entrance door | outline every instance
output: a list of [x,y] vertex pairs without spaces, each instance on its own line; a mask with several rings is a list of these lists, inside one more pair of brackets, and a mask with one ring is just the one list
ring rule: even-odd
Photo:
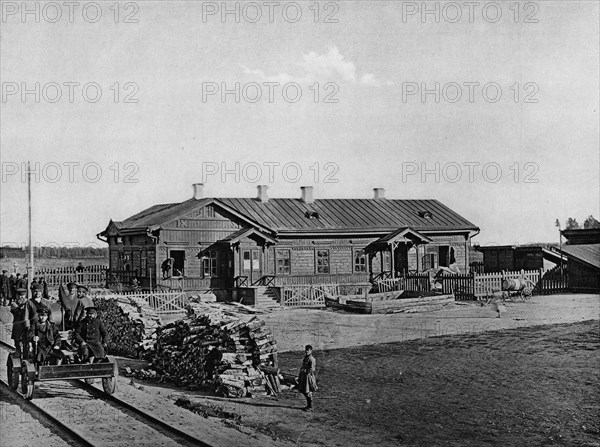
[[173,263],[171,275],[175,277],[184,276],[185,256],[185,250],[170,250],[170,257],[173,258]]
[[256,281],[262,277],[262,266],[261,262],[260,249],[242,249],[242,275],[248,277],[248,281],[249,285]]

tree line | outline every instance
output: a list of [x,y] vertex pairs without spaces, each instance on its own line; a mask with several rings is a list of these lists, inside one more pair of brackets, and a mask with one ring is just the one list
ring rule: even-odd
[[[34,249],[34,256],[38,258],[64,258],[69,259],[92,258],[108,258],[108,247],[66,247],[44,246],[36,246]],[[18,247],[10,246],[2,246],[0,249],[0,258],[19,258],[29,256],[29,247],[27,246]]]
[[[582,229],[596,229],[600,228],[600,222],[590,215],[584,221],[583,225],[580,225],[575,218],[570,217],[566,220],[564,228],[565,230]],[[556,227],[562,228],[558,219],[556,221]]]

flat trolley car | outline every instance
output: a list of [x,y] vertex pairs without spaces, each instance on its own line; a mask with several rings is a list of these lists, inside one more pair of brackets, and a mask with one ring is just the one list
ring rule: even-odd
[[[20,384],[20,392],[28,400],[33,398],[36,382],[42,382],[62,380],[83,379],[90,385],[95,379],[101,379],[104,391],[112,395],[116,388],[116,383],[118,375],[118,367],[115,357],[107,356],[102,359],[97,359],[92,363],[74,363],[59,362],[55,365],[45,364],[39,364],[34,361],[35,357],[29,358],[22,358],[12,346],[0,342],[1,346],[9,352],[6,366],[8,383],[13,390],[18,390]],[[67,358],[74,358],[71,353],[62,351],[67,354]]]

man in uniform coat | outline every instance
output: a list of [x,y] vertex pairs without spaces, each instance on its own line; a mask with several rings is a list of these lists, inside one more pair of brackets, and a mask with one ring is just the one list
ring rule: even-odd
[[86,314],[86,309],[94,306],[93,300],[87,296],[88,288],[83,285],[77,285],[77,295],[78,301],[73,314],[73,323],[76,327],[85,318]]
[[29,328],[28,335],[28,340],[36,346],[36,357],[35,359],[38,364],[43,364],[48,357],[54,357],[54,359],[58,359],[62,358],[62,354],[60,350],[61,341],[59,333],[54,323],[49,321],[49,317],[51,312],[49,308],[41,308],[38,312],[38,320],[34,325]]
[[29,320],[26,315],[27,293],[27,289],[17,289],[17,295],[11,304],[11,308],[10,310],[13,316],[13,320],[11,338],[13,340],[17,355],[20,356],[26,355],[28,351],[28,341],[27,337],[29,325]]
[[92,362],[94,359],[99,360],[105,358],[105,349],[107,341],[107,333],[102,322],[98,317],[96,307],[88,307],[86,310],[86,316],[81,323],[75,330],[74,337],[79,346],[78,355],[83,362]]
[[316,365],[316,361],[312,354],[313,349],[311,345],[306,345],[305,350],[305,355],[298,379],[298,391],[305,396],[307,403],[306,407],[302,409],[305,411],[312,411],[313,409],[312,405],[313,401],[312,396],[312,392],[317,390],[316,377],[315,378]]
[[26,308],[26,317],[30,320],[29,327],[33,326],[38,320],[38,314],[41,309],[50,309],[50,305],[49,301],[42,298],[42,286],[35,282],[32,286],[32,298],[27,301]]

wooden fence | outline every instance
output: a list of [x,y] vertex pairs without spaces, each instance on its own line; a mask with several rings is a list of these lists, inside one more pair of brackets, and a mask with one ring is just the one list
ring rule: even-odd
[[311,284],[309,285],[286,285],[281,287],[281,305],[287,307],[325,307],[325,298],[336,299],[339,294],[339,284]]
[[566,267],[562,267],[558,265],[542,274],[542,280],[541,280],[537,291],[541,294],[548,295],[546,294],[563,293],[568,290],[568,271]]
[[567,275],[564,269],[561,275],[560,266],[544,273],[542,270],[518,271],[506,271],[494,273],[476,273],[452,275],[444,275],[433,277],[425,273],[405,275],[397,278],[376,281],[375,288],[380,292],[387,292],[396,290],[419,291],[429,292],[434,289],[446,294],[454,293],[457,300],[471,300],[489,297],[495,292],[502,290],[503,281],[509,279],[520,279],[532,283],[535,287],[534,292],[540,294],[562,293],[567,291]]
[[34,275],[38,277],[43,276],[49,288],[56,288],[61,284],[65,284],[72,282],[85,285],[89,287],[104,287],[106,284],[106,277],[107,267],[104,265],[90,265],[80,272],[76,271],[76,267],[44,268],[37,269]]
[[152,293],[132,292],[120,292],[116,293],[98,294],[93,296],[104,298],[102,299],[139,299],[144,301],[159,314],[182,314],[186,313],[186,307],[190,302],[186,294],[182,292],[156,292]]

